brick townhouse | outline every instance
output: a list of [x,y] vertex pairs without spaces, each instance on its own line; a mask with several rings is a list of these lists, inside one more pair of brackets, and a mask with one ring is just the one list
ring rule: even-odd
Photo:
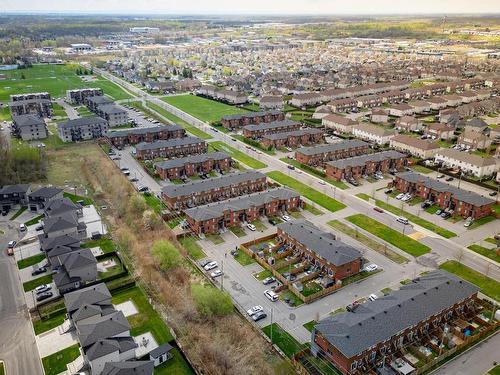
[[331,101],[327,104],[333,112],[343,113],[348,112],[350,112],[357,109],[358,107],[358,100],[355,98],[346,98],[342,99],[338,99]]
[[134,145],[143,142],[153,142],[157,140],[167,140],[175,138],[183,138],[186,134],[185,129],[175,124],[174,125],[164,126],[158,126],[146,128],[139,128],[115,131],[107,133],[107,138],[115,147],[120,148],[126,145]]
[[199,174],[206,174],[213,170],[218,171],[229,171],[232,163],[232,158],[227,154],[223,152],[214,152],[211,153],[195,155],[182,158],[167,160],[160,162],[154,164],[155,172],[162,180],[173,179],[179,179],[185,176],[187,177]]
[[251,222],[263,216],[271,217],[279,215],[304,206],[299,194],[292,190],[287,188],[282,187],[280,188],[272,189],[205,205],[185,210],[186,219],[191,230],[198,235],[213,233],[218,233],[232,227],[239,226],[244,223]]
[[256,171],[244,171],[204,180],[190,182],[180,185],[168,185],[162,188],[162,198],[169,209],[176,210],[180,210],[205,204],[217,201],[226,200],[238,196],[264,190],[267,188],[267,178],[263,173]]
[[424,134],[433,139],[437,139],[448,140],[454,137],[454,129],[446,124],[444,123],[429,123],[431,124],[427,124],[424,130]]
[[376,372],[377,365],[385,367],[384,373],[400,373],[395,364],[396,359],[405,364],[410,365],[404,359],[405,347],[430,340],[430,335],[435,334],[443,338],[443,327],[453,328],[453,321],[463,318],[468,313],[472,314],[478,291],[477,287],[443,270],[437,270],[415,279],[412,283],[400,287],[400,289],[378,299],[358,305],[351,311],[322,319],[315,326],[311,334],[311,351],[315,356],[331,362],[343,375],[358,375]]
[[339,180],[350,178],[358,179],[365,175],[371,175],[377,172],[386,173],[397,170],[403,169],[407,164],[407,155],[401,153],[393,150],[389,150],[376,153],[352,157],[353,158],[340,159],[326,163],[326,169],[325,169],[327,177]]
[[281,223],[277,227],[277,236],[276,241],[285,245],[288,249],[292,249],[295,256],[299,256],[316,267],[317,271],[321,273],[335,283],[349,276],[359,273],[362,267],[363,261],[363,256],[359,250],[335,238],[333,234],[320,229],[310,222],[305,220],[298,220]]
[[284,132],[269,134],[265,134],[262,138],[261,142],[265,147],[269,147],[278,148],[285,147],[296,148],[302,145],[318,144],[324,142],[324,133],[319,129],[309,128],[301,129],[289,132]]
[[295,153],[296,160],[301,163],[313,166],[322,165],[329,161],[343,158],[357,156],[369,152],[370,147],[369,143],[359,140],[347,140],[340,142],[309,147],[299,148]]
[[242,114],[228,115],[221,117],[221,123],[226,129],[240,128],[247,125],[255,125],[263,123],[267,123],[277,121],[282,121],[286,118],[284,112],[279,111],[275,110],[259,112],[250,112]]
[[74,105],[78,105],[85,104],[86,98],[90,97],[103,96],[103,90],[100,88],[84,88],[80,89],[66,90],[66,101]]
[[396,175],[393,184],[401,192],[408,193],[433,202],[442,209],[450,209],[454,210],[453,216],[472,217],[476,219],[492,214],[495,201],[473,192],[467,191],[414,172],[404,172]]
[[33,114],[37,115],[41,117],[51,117],[52,113],[52,105],[51,98],[50,94],[46,92],[38,93],[18,94],[9,96],[11,100],[8,104],[12,115],[16,115]]
[[282,132],[287,132],[295,130],[299,130],[301,127],[301,123],[294,121],[286,119],[287,120],[277,121],[256,125],[248,125],[243,127],[243,135],[248,138],[253,138],[251,139],[259,138],[266,134],[270,134]]
[[343,133],[352,133],[352,128],[358,124],[358,122],[351,119],[350,118],[335,114],[330,114],[322,119],[322,125],[327,129],[333,129],[338,132]]
[[182,138],[173,138],[165,140],[158,140],[150,143],[142,142],[136,145],[136,155],[138,159],[172,158],[183,157],[189,155],[201,154],[207,152],[207,146],[206,142],[197,137],[187,136]]

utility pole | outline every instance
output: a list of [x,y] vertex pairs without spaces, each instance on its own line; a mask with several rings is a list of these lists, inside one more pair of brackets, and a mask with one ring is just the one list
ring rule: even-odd
[[271,317],[270,334],[271,342],[273,345],[273,308],[271,308]]
[[222,273],[221,278],[221,291],[223,291],[223,287],[224,273],[224,260],[222,260],[221,265],[221,269]]

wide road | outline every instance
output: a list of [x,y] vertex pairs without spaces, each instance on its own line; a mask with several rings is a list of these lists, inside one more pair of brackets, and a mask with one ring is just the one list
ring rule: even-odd
[[5,233],[0,235],[0,360],[4,361],[7,375],[42,375],[43,372],[31,322],[18,274],[18,271],[13,258],[6,255],[5,249],[9,240],[18,239],[18,233],[13,223],[14,222],[0,221],[0,230]]

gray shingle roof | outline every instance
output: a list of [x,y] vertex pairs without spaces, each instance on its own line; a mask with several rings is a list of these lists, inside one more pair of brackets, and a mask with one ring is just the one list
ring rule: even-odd
[[5,185],[0,188],[0,195],[7,194],[11,194],[15,193],[20,194],[26,194],[29,189],[30,189],[30,185],[28,184],[16,184],[14,185]]
[[121,353],[137,348],[138,345],[135,342],[132,337],[114,337],[100,340],[95,343],[86,350],[85,353],[86,358],[91,361],[117,351]]
[[280,111],[274,111],[254,112],[250,112],[242,114],[226,115],[221,118],[224,120],[231,120],[243,118],[253,118],[258,117],[269,114],[271,115],[275,115],[280,113]]
[[53,197],[63,191],[63,189],[54,187],[43,187],[29,194],[30,199],[31,198],[39,198],[48,199]]
[[113,100],[103,95],[99,95],[97,96],[88,97],[87,96],[86,101],[96,105],[110,104],[113,103]]
[[243,127],[244,130],[251,131],[267,131],[272,130],[278,128],[289,127],[293,127],[300,126],[300,123],[296,121],[285,119],[287,120],[280,121],[276,121],[267,123],[263,123],[254,125],[248,125]]
[[90,125],[104,124],[108,124],[106,120],[98,116],[90,116],[88,117],[83,117],[75,119],[73,119],[63,122],[57,124],[58,129],[59,128],[77,128]]
[[74,235],[70,235],[66,234],[66,235],[59,236],[51,238],[45,238],[43,234],[39,236],[40,244],[40,248],[44,251],[48,252],[58,246],[68,246],[72,248],[79,248],[80,244],[80,239]]
[[125,362],[107,362],[104,367],[103,371],[101,375],[152,375],[153,373],[154,365],[153,361],[127,361]]
[[81,345],[84,349],[102,339],[109,338],[123,333],[130,330],[130,326],[122,311],[117,311],[94,320],[88,323],[77,323],[77,331],[79,340]]
[[106,104],[104,105],[100,105],[98,106],[98,110],[107,114],[115,114],[119,113],[121,114],[125,113],[126,115],[126,111],[122,108],[114,104]]
[[74,212],[80,210],[81,206],[73,202],[67,198],[63,197],[63,198],[54,199],[48,202],[45,208],[44,212],[49,216],[60,215],[69,212]]
[[58,258],[60,264],[64,265],[65,269],[69,272],[74,269],[85,267],[91,265],[96,265],[97,261],[95,257],[90,249],[79,249],[81,250],[74,251],[60,255]]
[[383,342],[402,331],[410,327],[475,294],[479,288],[445,271],[438,270],[421,277],[412,283],[403,286],[389,295],[361,305],[354,311],[326,318],[320,321],[315,327],[327,341],[349,358],[359,354],[378,343]]
[[124,130],[114,131],[110,131],[107,135],[108,138],[121,137],[127,137],[130,135],[143,135],[147,134],[165,132],[172,131],[176,131],[183,128],[178,125],[174,124],[166,126],[143,127]]
[[71,313],[78,309],[82,306],[87,304],[94,305],[96,304],[101,305],[107,305],[111,304],[111,295],[107,287],[103,282],[99,284],[95,285],[84,288],[68,293],[64,295],[64,300],[67,311]]
[[153,350],[149,353],[150,357],[151,358],[155,359],[161,356],[162,354],[167,353],[174,348],[168,343],[166,343],[164,344],[159,346],[155,349]]
[[52,216],[43,220],[44,226],[43,226],[45,234],[51,233],[56,231],[85,226],[85,223],[79,223],[75,213],[67,212],[61,215]]
[[369,143],[359,140],[348,140],[334,143],[315,146],[311,147],[306,147],[300,148],[296,151],[305,155],[315,155],[319,154],[339,151],[346,150],[354,148],[363,147],[369,147]]
[[402,158],[407,156],[399,152],[392,150],[358,156],[349,158],[341,159],[329,162],[327,164],[339,169],[344,169],[350,167],[364,166],[369,161],[377,162],[381,162],[385,160],[393,160]]
[[271,140],[275,140],[286,139],[289,137],[298,137],[306,135],[313,135],[323,133],[320,129],[310,128],[306,128],[308,129],[301,129],[293,131],[287,132],[283,132],[268,134],[263,135],[263,138]]
[[200,154],[187,157],[173,159],[167,160],[153,164],[160,169],[166,169],[182,167],[188,164],[193,164],[202,163],[209,160],[217,161],[224,160],[231,157],[229,155],[223,152],[211,152],[213,153]]
[[278,228],[303,245],[311,251],[335,266],[340,266],[351,262],[362,257],[361,251],[341,241],[334,239],[331,233],[325,232],[315,226],[311,222],[304,220],[298,220],[296,221],[291,221],[279,224]]
[[198,137],[186,136],[188,137],[169,139],[171,140],[161,140],[149,143],[144,142],[140,143],[135,146],[138,151],[153,150],[163,148],[167,148],[179,146],[184,146],[188,145],[202,143],[206,143]]
[[45,123],[43,119],[39,116],[34,114],[25,114],[21,115],[16,115],[12,116],[13,120],[13,121],[17,127],[21,128],[26,126],[41,125],[45,125]]

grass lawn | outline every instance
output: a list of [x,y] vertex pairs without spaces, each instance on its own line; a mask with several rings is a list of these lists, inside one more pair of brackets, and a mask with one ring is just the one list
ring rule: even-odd
[[267,227],[258,219],[250,223],[253,224],[255,226],[258,231],[263,231],[267,229]]
[[246,266],[250,264],[255,263],[255,260],[243,251],[241,250],[240,249],[235,257],[234,255],[234,259],[243,266]]
[[40,222],[44,217],[44,215],[39,215],[29,220],[24,223],[27,226],[31,226],[36,224]]
[[290,358],[296,353],[304,349],[305,345],[301,344],[293,337],[287,332],[280,327],[276,322],[271,325],[269,325],[262,328],[263,331],[270,339],[272,335],[272,342],[275,344]]
[[500,365],[497,365],[488,372],[489,375],[500,375]]
[[65,192],[64,194],[63,192],[63,196],[69,199],[74,203],[76,203],[79,201],[83,201],[83,205],[86,206],[91,205],[93,204],[93,200],[87,197],[82,196],[69,193]]
[[450,260],[440,265],[439,268],[455,274],[460,277],[474,284],[480,288],[482,293],[490,297],[500,301],[500,282],[486,276],[454,260]]
[[254,274],[255,278],[261,281],[268,277],[272,277],[273,275],[271,271],[266,269],[258,273]]
[[468,246],[469,249],[488,258],[500,263],[500,255],[497,255],[495,249],[489,249],[476,244],[475,244]]
[[64,322],[66,314],[65,312],[61,312],[61,313],[54,316],[49,319],[39,320],[34,321],[33,323],[35,334],[36,335],[38,335],[42,333],[50,330],[60,325]]
[[161,214],[161,211],[166,208],[166,206],[162,201],[151,194],[144,194],[143,196],[145,200],[147,205],[155,212],[158,214]]
[[177,96],[171,96],[160,99],[199,119],[206,122],[216,122],[220,121],[222,117],[226,115],[239,114],[247,112],[246,110],[233,106],[225,104],[212,100],[192,95],[181,95]]
[[177,348],[172,348],[171,352],[174,356],[166,362],[162,364],[154,369],[154,375],[166,375],[177,374],[181,375],[188,374],[195,374],[186,361],[185,361],[180,352]]
[[337,180],[325,177],[324,173],[322,173],[318,170],[316,168],[305,165],[293,159],[286,157],[284,158],[280,158],[280,160],[288,164],[295,166],[295,167],[313,175],[334,186],[343,190],[349,189],[349,186],[342,182]]
[[316,320],[313,320],[308,322],[304,324],[303,323],[303,327],[307,329],[309,332],[313,332],[312,331],[314,327],[317,324]]
[[114,251],[115,250],[115,246],[113,242],[110,238],[103,237],[97,240],[91,240],[81,244],[81,248],[89,248],[100,247],[104,254],[105,253],[109,253]]
[[194,236],[186,236],[188,237],[184,237],[179,240],[180,244],[185,248],[191,258],[195,259],[193,260],[198,260],[206,257],[206,255],[203,251],[201,247],[198,245],[197,240]]
[[305,283],[304,286],[302,293],[303,296],[307,297],[323,290],[323,288],[315,282],[313,281],[309,281]]
[[345,205],[326,195],[306,185],[291,177],[290,177],[279,171],[272,171],[267,173],[268,177],[269,177],[281,184],[293,189],[302,195],[319,205],[333,212],[340,210],[346,207]]
[[5,106],[0,108],[0,121],[11,121],[12,119],[10,112],[10,110],[8,106]]
[[243,152],[239,151],[221,141],[216,141],[209,144],[217,151],[222,151],[227,153],[235,159],[243,163],[249,167],[255,169],[260,169],[268,167],[266,164],[249,156]]
[[78,358],[80,354],[79,345],[75,344],[76,345],[71,346],[53,354],[49,356],[42,358],[42,362],[45,374],[46,375],[56,375],[62,372],[66,371],[66,365],[71,362]]
[[347,277],[342,280],[342,285],[345,286],[355,283],[369,277],[374,275],[380,272],[382,272],[382,269],[378,268],[376,271],[372,272],[362,271],[356,274]]
[[147,100],[147,106],[169,120],[178,125],[182,127],[187,131],[193,135],[205,140],[214,138],[211,135],[190,124],[178,117],[159,106]]
[[303,209],[311,213],[316,216],[324,214],[323,211],[320,210],[314,206],[310,204],[306,204],[305,208]]
[[430,169],[420,165],[414,165],[410,167],[417,172],[424,174],[428,174],[434,171]]
[[230,228],[230,231],[238,237],[242,237],[246,236],[246,233],[243,228],[242,228],[238,226],[235,226]]
[[32,280],[23,283],[23,288],[25,292],[26,292],[30,291],[43,284],[49,284],[52,282],[53,278],[52,274],[48,274]]
[[118,293],[112,297],[112,303],[116,305],[123,302],[131,300],[134,304],[139,312],[127,318],[131,326],[131,335],[136,336],[150,331],[159,345],[173,340],[173,337],[158,313],[153,308],[149,303],[147,297],[139,287],[134,287]]
[[77,110],[78,114],[82,117],[87,117],[95,115],[86,107],[84,106],[80,107],[78,107]]
[[287,298],[292,301],[294,302],[293,305],[294,306],[299,306],[303,304],[303,301],[295,295],[295,294],[288,290],[284,290],[286,291],[281,292],[279,298],[283,301]]
[[223,238],[220,235],[216,234],[208,234],[207,233],[206,238],[214,244],[216,245],[221,244],[225,242]]
[[383,224],[362,214],[357,214],[345,218],[352,223],[358,226],[397,247],[411,255],[418,257],[431,251],[431,249],[427,246],[418,242]]
[[492,244],[497,245],[497,240],[493,239],[495,238],[490,237],[488,239],[487,237],[484,241]]
[[468,228],[469,230],[473,229],[490,222],[496,220],[495,216],[493,215],[489,215],[476,220],[474,220],[474,221],[470,227]]
[[378,242],[365,235],[343,223],[338,220],[333,220],[328,222],[328,225],[346,234],[355,239],[359,242],[376,251],[384,255],[391,260],[397,263],[402,264],[407,262],[409,260],[389,248],[384,244]]
[[39,263],[45,259],[46,259],[45,253],[41,254],[39,254],[23,259],[19,260],[17,263],[19,269],[23,269],[36,264]]
[[14,220],[18,217],[25,211],[27,210],[27,207],[25,206],[21,207],[10,219],[10,220]]

